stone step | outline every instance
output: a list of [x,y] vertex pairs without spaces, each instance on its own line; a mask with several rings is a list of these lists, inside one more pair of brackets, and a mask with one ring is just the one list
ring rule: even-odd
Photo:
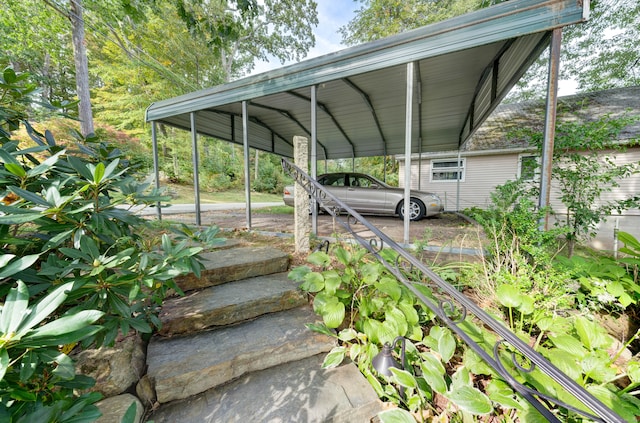
[[271,247],[253,247],[243,247],[206,252],[201,254],[205,268],[199,278],[193,273],[176,278],[177,285],[184,291],[195,290],[252,277],[282,272],[287,270],[289,262],[289,255]]
[[162,326],[160,333],[166,336],[191,333],[204,330],[208,328],[229,325],[257,317],[261,315],[285,310],[307,304],[306,298],[298,288],[298,284],[288,279],[286,272],[252,278],[207,288],[200,291],[195,291],[183,297],[169,299],[164,301],[160,315]]
[[155,337],[150,341],[147,352],[148,377],[155,383],[155,389],[158,402],[165,403],[175,400],[187,398],[228,382],[250,372],[261,370],[284,363],[295,361],[331,350],[335,344],[334,338],[308,330],[305,325],[319,320],[309,306],[305,305],[291,310],[265,315],[248,322],[187,336],[168,338]]
[[373,389],[352,362],[332,369],[320,369],[325,354],[314,356],[245,375],[230,383],[185,400],[162,405],[150,416],[150,420],[159,423],[190,423],[213,422],[237,423],[252,422],[282,422],[337,423],[370,422],[383,408]]

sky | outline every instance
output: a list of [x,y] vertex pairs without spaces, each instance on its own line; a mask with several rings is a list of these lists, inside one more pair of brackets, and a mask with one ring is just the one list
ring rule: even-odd
[[[310,51],[306,58],[308,59],[341,50],[346,48],[341,42],[341,36],[338,32],[338,29],[348,23],[354,17],[354,11],[360,7],[360,3],[353,0],[317,0],[318,24],[314,31],[316,41],[315,45]],[[284,66],[276,58],[269,62],[258,62],[251,73],[253,75]]]

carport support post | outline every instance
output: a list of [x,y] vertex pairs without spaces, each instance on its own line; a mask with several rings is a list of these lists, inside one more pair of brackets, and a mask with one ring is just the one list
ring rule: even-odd
[[[311,88],[311,171],[310,175],[312,179],[317,180],[317,86],[313,85]],[[317,222],[318,208],[316,205],[316,200],[315,197],[310,200],[312,213],[311,230],[316,237],[318,233]]]
[[[552,32],[548,76],[548,82],[545,121],[543,146],[542,153],[540,189],[539,200],[539,208],[542,209],[548,206],[550,201],[550,189],[551,181],[555,133],[557,100],[558,80],[562,33],[562,28],[556,28]],[[540,229],[547,231],[549,222],[549,213],[545,212],[544,221],[540,222]]]
[[245,185],[246,213],[246,227],[250,230],[252,226],[251,217],[251,200],[250,187],[251,183],[250,178],[250,161],[249,152],[248,129],[248,118],[247,101],[242,101],[242,110],[243,132],[244,167]]
[[413,62],[407,63],[407,71],[406,82],[407,86],[406,93],[406,111],[405,134],[405,164],[404,187],[404,243],[409,245],[410,213],[410,195],[411,173],[411,154],[412,120],[413,88],[413,80],[414,66]]
[[190,118],[192,141],[192,149],[193,171],[194,188],[195,206],[195,222],[197,226],[201,226],[201,212],[200,201],[199,178],[199,160],[197,140],[197,134],[196,125],[195,112],[190,112]]
[[[305,253],[309,252],[310,248],[309,236],[310,232],[309,211],[310,203],[308,194],[300,184],[296,182],[294,188],[294,229],[295,253]],[[307,138],[299,136],[294,136],[293,140],[294,148],[294,164],[306,172],[309,164],[308,151],[308,142]]]
[[[152,125],[151,129],[152,135],[152,141],[153,157],[154,169],[155,187],[158,191],[160,189],[159,172],[159,159],[157,137],[156,126],[156,122],[152,120]],[[158,220],[162,221],[162,217],[160,204],[159,200],[156,204],[156,209]]]

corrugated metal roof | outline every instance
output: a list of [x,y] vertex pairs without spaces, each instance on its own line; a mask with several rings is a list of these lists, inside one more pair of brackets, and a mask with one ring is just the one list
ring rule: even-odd
[[196,126],[199,133],[242,144],[242,122],[241,101],[248,101],[250,147],[287,156],[292,156],[292,140],[295,135],[309,136],[311,129],[310,86],[317,85],[317,122],[318,160],[404,153],[406,85],[406,64],[412,62],[417,64],[413,114],[413,153],[456,149],[474,132],[547,45],[551,29],[584,21],[588,12],[588,0],[512,0],[483,10],[261,74],[152,104],[148,109],[146,120],[190,130],[190,112],[196,112]]

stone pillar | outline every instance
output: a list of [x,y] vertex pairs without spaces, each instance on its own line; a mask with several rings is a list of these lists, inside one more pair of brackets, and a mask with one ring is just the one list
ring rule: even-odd
[[[295,253],[307,253],[310,249],[309,239],[311,230],[309,217],[310,203],[308,193],[296,182],[294,189],[295,204],[294,213],[294,227]],[[308,139],[304,137],[296,136],[293,138],[294,150],[294,164],[306,172],[308,172],[308,155]]]

